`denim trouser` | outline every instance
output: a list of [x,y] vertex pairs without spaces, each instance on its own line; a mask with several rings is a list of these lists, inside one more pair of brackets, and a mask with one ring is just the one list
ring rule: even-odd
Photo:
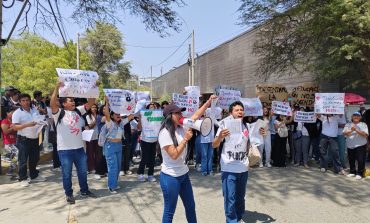
[[85,152],[83,148],[78,148],[80,149],[64,150],[59,150],[58,153],[62,168],[63,187],[65,191],[66,196],[71,196],[73,195],[72,184],[72,166],[74,162],[77,172],[80,189],[81,192],[87,192],[88,190],[87,177],[87,157]]
[[246,190],[248,175],[248,171],[246,172],[240,173],[222,172],[222,187],[224,199],[224,206],[226,218],[226,223],[236,223],[241,220],[245,211],[245,198]]
[[[337,138],[335,137],[329,137],[325,135],[321,135],[321,139],[320,144],[321,146],[320,150],[321,154],[320,161],[320,167],[323,168],[327,169],[328,165],[328,163],[327,158],[328,160],[327,153],[330,152],[328,153],[332,155],[332,158],[334,162],[334,172],[338,173],[341,169],[342,168],[339,157],[338,147]],[[329,152],[328,150],[329,147]]]
[[18,148],[18,153],[19,175],[19,181],[27,180],[28,176],[27,175],[27,167],[28,165],[30,179],[33,179],[38,177],[39,172],[36,168],[37,165],[40,157],[40,147],[38,143],[40,139],[32,139],[21,137],[23,138],[17,137],[16,147]]
[[295,161],[299,164],[302,160],[302,156],[303,158],[303,162],[306,166],[308,162],[309,151],[310,143],[310,137],[308,136],[303,136],[299,138],[294,140],[294,145],[296,152],[295,157]]
[[161,172],[160,175],[160,185],[163,193],[164,201],[164,210],[163,214],[162,223],[171,223],[175,212],[178,198],[179,194],[183,202],[185,209],[187,221],[190,223],[196,223],[197,221],[196,219],[195,204],[192,187],[189,177],[188,172],[184,175],[178,177],[174,177]]
[[213,150],[212,143],[201,143],[202,154],[201,157],[201,172],[204,173],[209,173],[213,172],[212,168],[213,160]]
[[200,164],[202,161],[202,151],[201,140],[201,136],[199,133],[196,137],[195,142],[195,162],[196,164]]
[[111,189],[116,189],[118,185],[117,186],[119,175],[119,173],[121,169],[122,155],[122,142],[114,142],[106,141],[104,145],[104,153],[106,158],[108,173],[108,188]]
[[346,160],[345,154],[346,146],[346,139],[344,135],[338,135],[337,138],[338,145],[339,157],[341,163],[343,167],[344,168],[345,168]]
[[320,136],[316,137],[311,138],[312,151],[312,155],[315,159],[317,162],[320,158]]

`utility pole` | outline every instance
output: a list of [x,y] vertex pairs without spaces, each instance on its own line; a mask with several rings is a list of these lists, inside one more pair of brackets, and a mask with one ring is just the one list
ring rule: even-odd
[[151,102],[153,102],[153,83],[152,70],[152,66],[150,67],[151,75],[150,90]]
[[189,86],[193,85],[191,83],[192,77],[191,68],[192,64],[191,66],[192,61],[191,50],[191,44],[189,44],[189,50],[188,48],[189,55],[188,59],[189,71],[189,79],[188,77],[189,81]]
[[80,54],[79,50],[80,52],[79,45],[79,39],[80,35],[81,34],[77,33],[77,50],[76,48],[77,52],[77,57],[76,55],[77,63],[77,68],[79,71],[80,67],[80,55],[78,54]]
[[195,82],[194,84],[194,78],[195,80],[194,76],[195,76],[194,70],[195,66],[195,45],[194,47],[195,41],[194,31],[193,29],[192,36],[192,54],[191,58],[192,58],[191,64],[192,76],[192,84],[190,85],[194,86]]

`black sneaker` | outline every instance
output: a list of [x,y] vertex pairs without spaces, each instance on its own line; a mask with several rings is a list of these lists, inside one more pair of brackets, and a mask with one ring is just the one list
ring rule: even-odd
[[97,196],[90,191],[86,191],[88,192],[81,192],[81,196],[84,197],[97,198]]
[[66,196],[66,200],[68,204],[75,204],[75,200],[73,196]]

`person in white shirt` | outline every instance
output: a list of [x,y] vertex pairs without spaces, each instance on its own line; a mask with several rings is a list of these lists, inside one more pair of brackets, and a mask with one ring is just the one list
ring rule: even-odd
[[[369,134],[368,127],[364,122],[360,122],[361,118],[361,112],[355,112],[352,116],[352,122],[345,125],[344,130],[343,128],[343,133],[347,139],[346,142],[348,157],[350,168],[350,173],[346,176],[351,177],[356,177],[356,179],[362,179],[365,170],[366,148],[367,142],[367,138]],[[357,171],[356,168],[356,160],[357,162]]]
[[[158,137],[158,142],[161,149],[163,160],[160,176],[160,183],[164,199],[164,209],[162,222],[168,223],[172,222],[176,207],[179,194],[184,204],[187,221],[193,223],[197,222],[196,217],[194,196],[188,173],[190,168],[186,165],[187,145],[193,134],[191,128],[185,130],[180,123],[183,118],[181,112],[185,110],[180,108],[174,104],[169,104],[163,111],[164,120]],[[212,95],[210,98],[190,119],[194,121],[201,117],[204,113],[207,107],[211,106],[211,101],[217,97]]]
[[96,169],[99,164],[100,154],[98,146],[98,140],[99,132],[97,123],[99,118],[98,117],[98,109],[96,104],[95,103],[87,113],[86,116],[86,125],[85,129],[89,129],[94,131],[90,141],[86,141],[86,150],[88,166],[88,172],[95,174],[95,179],[100,179],[100,175],[96,173]]
[[219,122],[221,126],[218,130],[215,138],[213,142],[213,147],[216,148],[220,145],[223,140],[225,140],[221,157],[222,184],[222,188],[224,199],[224,203],[226,222],[241,222],[245,211],[245,198],[248,175],[249,162],[247,154],[248,136],[247,129],[241,127],[242,131],[231,134],[230,130],[226,128],[228,121],[240,120],[240,126],[244,115],[244,106],[239,100],[231,104],[229,108],[229,116]]
[[344,171],[341,163],[339,157],[338,145],[337,138],[339,122],[340,117],[337,115],[333,115],[329,114],[327,115],[320,115],[316,116],[322,121],[322,128],[320,144],[321,147],[320,150],[321,155],[320,160],[320,167],[321,172],[326,172],[328,165],[328,150],[332,157],[334,165],[334,172],[339,173],[344,175]]
[[76,108],[74,98],[68,97],[64,98],[60,98],[60,106],[63,108],[59,108],[57,100],[58,100],[57,96],[60,87],[64,85],[62,82],[58,82],[51,97],[50,105],[52,110],[52,114],[57,130],[57,149],[62,168],[62,174],[63,186],[66,196],[67,203],[74,204],[75,200],[73,196],[72,183],[72,165],[74,164],[76,168],[80,187],[81,196],[96,198],[96,196],[89,190],[87,182],[87,157],[84,148],[82,137],[82,128],[84,125],[81,115],[85,114],[91,107],[95,103],[95,99],[88,99],[88,103]]
[[25,186],[25,187],[29,185],[27,173],[27,167],[28,165],[30,176],[31,181],[36,182],[45,181],[45,179],[41,176],[36,168],[40,157],[39,134],[37,130],[38,127],[37,122],[40,118],[39,111],[31,107],[31,99],[30,95],[26,94],[22,94],[19,96],[21,107],[15,111],[12,117],[12,122],[14,125],[13,129],[17,132],[17,139],[16,145],[19,151],[18,155],[19,169],[19,179],[21,186]]

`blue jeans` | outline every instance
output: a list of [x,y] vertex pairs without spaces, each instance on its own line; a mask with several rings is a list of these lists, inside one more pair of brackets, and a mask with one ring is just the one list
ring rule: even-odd
[[342,170],[342,165],[340,161],[339,156],[337,138],[335,137],[329,137],[327,136],[322,134],[321,136],[320,145],[321,146],[320,150],[321,154],[320,161],[320,168],[324,168],[327,169],[328,167],[328,158],[327,154],[331,154],[333,162],[334,162],[334,172],[337,173]]
[[119,173],[121,169],[122,155],[122,142],[114,142],[106,141],[103,148],[106,159],[108,172],[108,188],[113,190],[117,188],[118,179],[119,177]]
[[202,152],[201,141],[201,137],[199,133],[196,137],[195,142],[195,153],[196,151],[195,158],[195,162],[196,164],[200,164],[202,161]]
[[164,210],[163,214],[162,223],[171,223],[175,212],[178,198],[179,194],[183,202],[185,209],[187,221],[190,223],[196,223],[197,221],[196,219],[195,204],[192,187],[189,177],[188,172],[184,175],[178,177],[174,177],[161,172],[160,175],[160,185],[163,193],[164,201]]
[[248,171],[246,172],[240,173],[222,172],[222,187],[224,199],[224,205],[226,220],[227,223],[236,223],[241,220],[245,211],[245,198],[246,190],[248,175]]
[[312,156],[316,159],[314,160],[319,161],[320,157],[320,136],[312,138],[311,137],[312,152]]
[[87,176],[87,157],[85,152],[83,148],[79,148],[81,149],[65,150],[59,150],[58,153],[61,164],[62,170],[63,187],[65,191],[66,196],[73,196],[72,181],[72,166],[74,162],[77,172],[80,189],[81,192],[83,193],[88,191]]
[[201,171],[204,175],[205,174],[213,172],[212,168],[213,160],[213,150],[212,143],[201,143],[201,151],[202,153],[201,158],[202,156],[201,163]]
[[346,145],[346,137],[345,139],[344,135],[338,135],[337,138],[338,145],[339,157],[341,163],[343,168],[346,168],[346,159],[345,155]]

